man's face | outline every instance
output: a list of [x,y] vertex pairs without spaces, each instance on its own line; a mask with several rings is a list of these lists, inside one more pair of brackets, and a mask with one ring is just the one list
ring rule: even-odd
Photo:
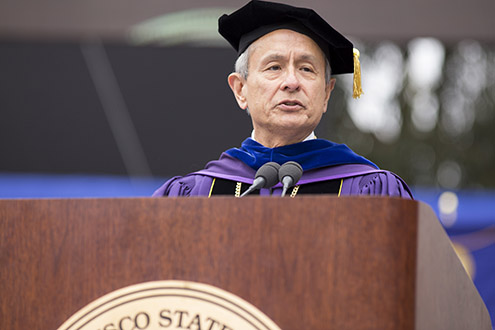
[[318,45],[310,38],[305,35],[289,30],[277,30],[260,38],[250,46],[249,71],[247,79],[240,82],[239,93],[236,97],[241,108],[248,108],[252,119],[256,139],[263,139],[265,135],[273,137],[285,137],[291,143],[301,141],[315,129],[327,107],[327,103],[335,82],[332,78],[331,84],[325,85],[325,57]]

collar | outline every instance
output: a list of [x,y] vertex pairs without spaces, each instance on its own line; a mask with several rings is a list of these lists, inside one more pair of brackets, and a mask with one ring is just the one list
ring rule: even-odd
[[331,166],[349,164],[363,164],[378,168],[375,164],[363,157],[358,155],[345,145],[336,143],[322,139],[312,139],[290,145],[272,148],[268,148],[262,145],[251,138],[247,138],[242,144],[240,148],[233,148],[226,151],[229,155],[240,160],[255,170],[259,169],[264,163],[272,161],[282,164],[288,161],[296,161],[306,170]]
[[[314,139],[316,139],[316,136],[313,130],[302,142]],[[251,139],[259,143],[260,142],[256,141],[255,136],[254,138],[255,132],[253,128],[251,135]]]

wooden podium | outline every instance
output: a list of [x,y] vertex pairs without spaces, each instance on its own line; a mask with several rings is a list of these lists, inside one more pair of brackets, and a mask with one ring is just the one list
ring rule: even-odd
[[430,208],[419,202],[392,198],[356,197],[301,196],[294,199],[250,197],[239,199],[229,197],[201,198],[76,199],[44,200],[0,200],[0,329],[55,329],[82,307],[108,293],[131,284],[160,280],[184,280],[208,284],[232,293],[254,305],[283,329],[491,329],[489,315],[478,293],[451,247],[449,239]]

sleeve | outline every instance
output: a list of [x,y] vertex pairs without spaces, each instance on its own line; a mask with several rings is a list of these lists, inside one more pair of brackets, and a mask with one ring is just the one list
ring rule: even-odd
[[342,195],[366,195],[383,196],[400,197],[408,199],[413,199],[412,193],[406,183],[399,177],[391,172],[385,171],[381,171],[375,173],[344,179],[342,190]]
[[182,177],[180,176],[174,177],[167,181],[159,188],[153,193],[152,197],[178,197],[201,196],[208,196],[212,181],[213,180],[209,177],[201,175],[189,175]]
[[191,188],[186,183],[181,180],[183,177],[178,176],[172,178],[167,181],[153,193],[152,197],[162,197],[167,196],[169,197],[188,196],[190,195]]

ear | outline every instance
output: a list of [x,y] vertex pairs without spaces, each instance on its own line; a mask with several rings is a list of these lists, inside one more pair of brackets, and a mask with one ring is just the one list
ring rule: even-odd
[[244,88],[246,83],[245,79],[238,73],[233,72],[235,73],[231,73],[228,77],[228,83],[233,93],[240,108],[244,110],[248,107],[247,101],[245,95],[245,88]]
[[328,103],[331,93],[333,90],[335,86],[336,80],[335,78],[331,78],[329,83],[325,86],[325,95],[326,93],[325,99],[325,103],[324,112],[328,111],[327,110]]

